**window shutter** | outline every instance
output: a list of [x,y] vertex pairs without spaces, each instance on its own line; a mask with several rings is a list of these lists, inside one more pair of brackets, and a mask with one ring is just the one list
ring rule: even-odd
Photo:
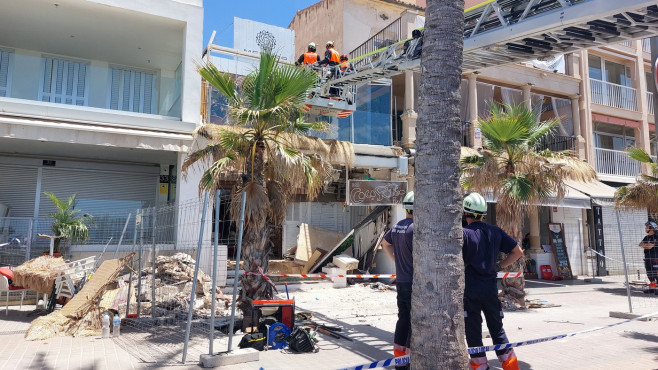
[[53,58],[45,57],[45,64],[43,84],[41,95],[41,100],[43,101],[73,105],[86,106],[86,75],[87,65],[84,63],[76,62]]
[[8,89],[9,85],[8,81],[9,75],[8,77],[9,69],[9,60],[10,52],[6,51],[0,50],[0,96],[8,96]]
[[110,97],[109,109],[128,111],[151,114],[153,111],[154,83],[155,75],[154,73],[132,70],[121,68],[112,68],[111,76]]

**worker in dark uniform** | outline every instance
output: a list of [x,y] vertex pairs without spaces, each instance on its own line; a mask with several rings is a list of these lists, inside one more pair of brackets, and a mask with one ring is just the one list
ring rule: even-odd
[[[481,312],[484,313],[488,329],[494,344],[510,343],[503,328],[503,311],[498,297],[497,272],[511,265],[523,255],[522,249],[515,240],[498,227],[483,223],[483,218],[487,212],[487,205],[485,200],[479,193],[470,193],[463,199],[463,215],[467,224],[463,229],[463,256],[465,268],[465,283],[464,302],[465,328],[468,347],[478,347],[483,346],[482,337],[482,323]],[[496,352],[504,370],[519,370],[518,363],[514,350],[510,348]],[[489,368],[485,352],[471,355],[470,367],[474,370],[485,370]],[[507,253],[506,257],[497,264],[498,252]]]
[[307,48],[307,52],[301,55],[295,63],[295,65],[311,65],[320,61],[320,57],[319,56],[316,52],[316,47],[315,43],[311,42],[312,43],[309,43]]
[[340,61],[339,68],[342,73],[347,73],[355,71],[352,65],[348,60],[348,56],[346,54],[342,54],[341,56],[340,54]]
[[[411,296],[412,290],[413,268],[413,214],[414,192],[408,192],[403,200],[403,207],[406,212],[406,218],[400,221],[390,230],[385,235],[381,243],[383,248],[390,258],[394,260],[396,271],[396,282],[398,315],[394,337],[394,353],[395,357],[404,356],[410,354],[411,323]],[[404,366],[397,366],[396,369],[409,369],[408,365]]]
[[654,293],[658,296],[658,290],[657,286],[658,278],[658,236],[655,234],[658,229],[658,224],[651,220],[645,223],[645,231],[647,234],[639,244],[644,250],[644,257],[646,273],[650,282],[648,290],[645,290],[645,293]]

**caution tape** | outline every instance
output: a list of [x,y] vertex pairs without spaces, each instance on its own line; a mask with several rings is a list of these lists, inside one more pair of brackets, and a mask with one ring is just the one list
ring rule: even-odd
[[[307,278],[347,278],[368,279],[391,278],[395,278],[397,274],[323,274],[319,273],[315,274],[264,274],[262,272],[250,272],[248,271],[244,273],[246,274],[262,276],[268,280],[267,277],[284,277]],[[523,272],[497,272],[497,278],[518,278],[523,276]]]
[[[619,263],[624,264],[624,262],[607,256],[591,248],[589,248],[589,250],[598,255],[602,257]],[[643,266],[645,265],[633,263],[627,263],[627,265],[638,266]]]
[[[643,315],[639,317],[625,320],[611,324],[588,329],[572,333],[564,334],[524,341],[497,345],[477,347],[473,347],[466,349],[469,355],[478,353],[494,351],[551,341],[596,331],[624,324],[633,321],[645,319],[650,317],[657,316],[658,312],[654,312],[654,313]],[[401,361],[400,366],[411,362],[408,355],[406,356],[396,357],[370,363],[359,365],[354,367],[344,368],[339,370],[356,370],[369,369],[394,365],[399,366],[397,360]]]

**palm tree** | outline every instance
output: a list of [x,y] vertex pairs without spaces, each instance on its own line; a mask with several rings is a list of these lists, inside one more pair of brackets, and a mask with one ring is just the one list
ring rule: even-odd
[[[198,73],[228,99],[228,125],[204,124],[196,130],[194,149],[185,160],[182,169],[186,171],[199,162],[206,165],[199,184],[200,191],[214,191],[228,183],[235,183],[231,211],[233,219],[238,218],[241,195],[246,192],[246,205],[242,255],[245,271],[257,274],[268,271],[268,259],[272,246],[270,235],[274,227],[280,227],[285,219],[287,201],[295,194],[305,192],[310,200],[316,197],[329,177],[334,173],[331,163],[351,163],[353,155],[352,144],[333,140],[324,140],[304,136],[311,130],[324,130],[326,123],[306,123],[301,119],[300,108],[309,90],[318,79],[314,71],[305,68],[279,64],[277,56],[269,52],[262,52],[259,67],[244,78],[239,87],[231,75],[219,71],[212,63],[204,63],[198,66]],[[251,300],[272,298],[273,286],[259,275],[244,275],[239,299],[241,308],[246,313],[250,312]]]
[[[496,224],[519,242],[521,238],[521,232],[525,212],[554,196],[558,201],[563,198],[566,190],[565,180],[586,182],[596,179],[595,169],[568,152],[539,151],[537,146],[541,139],[549,135],[554,127],[559,123],[558,119],[540,122],[532,111],[523,104],[514,106],[491,104],[491,117],[478,123],[483,137],[483,150],[475,155],[467,155],[462,158],[462,185],[465,190],[478,192],[496,197]],[[524,279],[503,279],[503,293],[508,297],[515,299],[521,307],[525,305]],[[506,269],[510,271],[523,271],[526,261],[522,258]]]
[[628,153],[630,157],[640,162],[648,165],[649,169],[649,174],[642,174],[640,178],[635,183],[620,187],[615,194],[615,202],[617,207],[622,208],[647,209],[648,212],[654,214],[658,213],[658,164],[645,150],[638,148],[629,148]]
[[61,243],[68,241],[72,243],[82,241],[86,241],[89,237],[89,230],[88,225],[92,222],[92,217],[86,214],[78,215],[80,211],[74,209],[77,193],[65,200],[58,199],[55,194],[48,192],[43,193],[50,198],[57,210],[53,213],[48,215],[54,219],[51,225],[51,231],[53,232],[54,242],[53,253],[61,253]]
[[461,139],[460,94],[464,17],[464,0],[444,0],[440,1],[427,1],[421,68],[418,121],[416,138],[414,226],[412,308],[412,347],[411,369],[463,369],[469,367],[465,339],[463,307],[464,276],[463,271],[461,217],[461,196],[459,180],[459,164]]

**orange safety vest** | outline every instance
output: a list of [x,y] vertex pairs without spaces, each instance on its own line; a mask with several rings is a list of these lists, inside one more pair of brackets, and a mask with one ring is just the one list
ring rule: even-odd
[[340,64],[340,70],[344,72],[349,69],[350,65],[349,61],[345,61]]
[[303,64],[305,65],[312,64],[319,61],[319,58],[317,53],[313,52],[305,52],[304,55],[304,59]]
[[332,48],[328,50],[331,52],[331,56],[329,61],[332,62],[340,63],[340,55],[337,51]]

